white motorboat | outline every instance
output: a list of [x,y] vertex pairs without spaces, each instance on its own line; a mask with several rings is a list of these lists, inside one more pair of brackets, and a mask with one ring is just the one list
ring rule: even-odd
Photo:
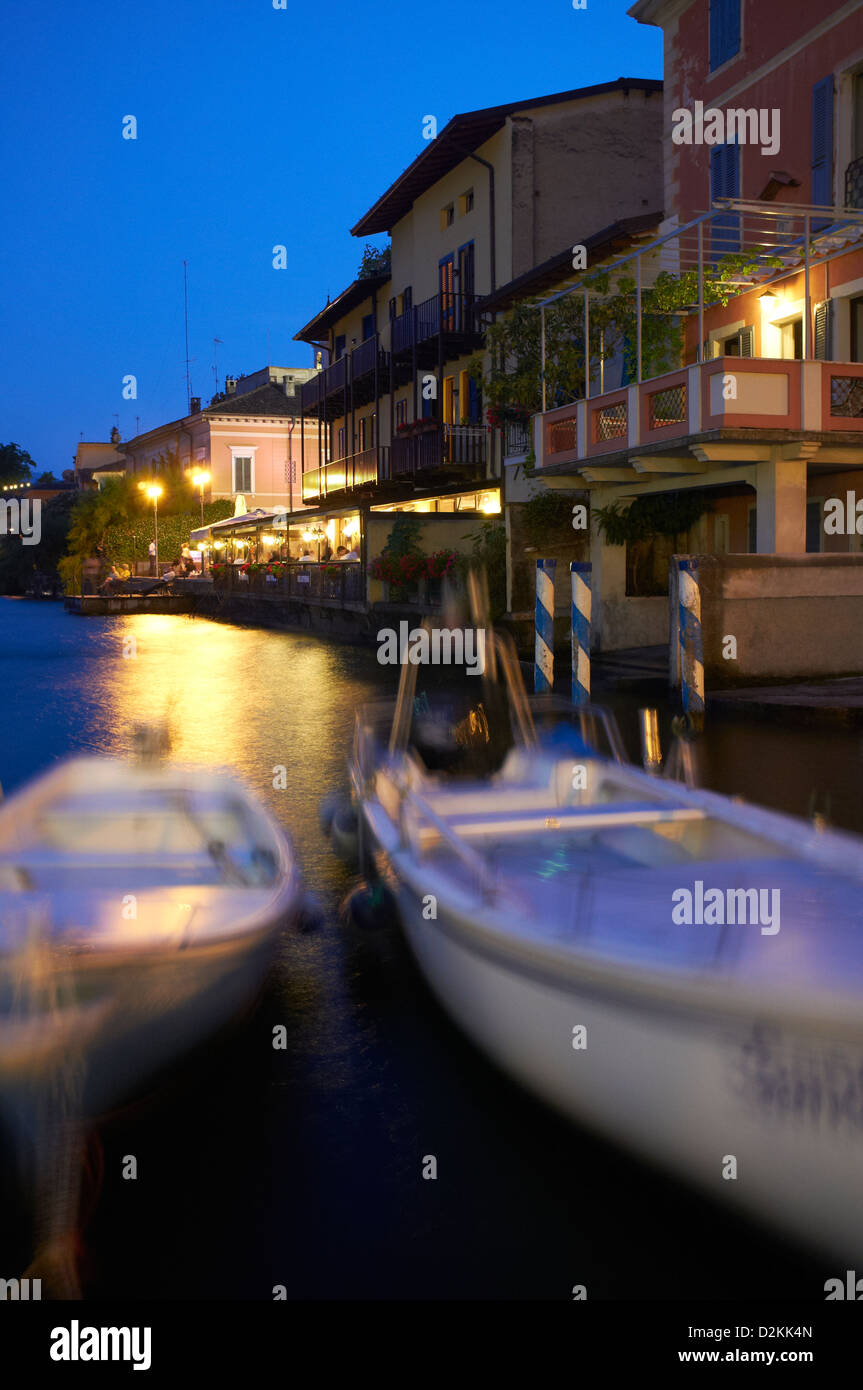
[[0,805],[0,1098],[12,1109],[77,1069],[81,1115],[100,1115],[161,1066],[208,1036],[254,998],[273,952],[277,935],[299,907],[300,885],[292,847],[280,827],[245,788],[224,775],[148,760],[135,763],[104,758],[74,758],[34,780]]
[[[596,709],[568,710],[573,723],[557,723],[551,740],[539,734],[512,660],[500,646],[500,663],[510,671],[512,745],[495,770],[441,772],[442,726],[432,733],[415,692],[415,668],[404,667],[397,706],[372,706],[358,714],[351,776],[366,856],[393,886],[406,937],[429,983],[449,1013],[489,1056],[532,1091],[571,1117],[793,1234],[854,1259],[863,1256],[863,840],[647,773],[625,762],[613,721]],[[448,743],[453,753],[488,748],[488,725],[481,702],[468,711]]]

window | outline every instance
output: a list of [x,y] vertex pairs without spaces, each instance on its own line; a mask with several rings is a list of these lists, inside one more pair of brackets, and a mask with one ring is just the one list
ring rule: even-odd
[[753,554],[757,553],[757,506],[749,507],[748,518],[748,553]]
[[443,377],[443,412],[442,416],[444,423],[451,425],[455,423],[454,412],[454,397],[455,379],[453,375]]
[[376,418],[374,412],[368,416],[361,418],[358,423],[358,447],[360,452],[364,452],[375,447],[375,422]]
[[[833,204],[833,114],[834,80],[831,74],[814,85],[812,92],[811,182],[811,200],[814,206],[828,206]],[[822,219],[816,226],[827,225]]]
[[252,492],[252,456],[248,454],[233,453],[233,493],[239,493]]
[[374,314],[368,314],[363,317],[362,322],[362,337],[361,341],[365,341],[373,336],[375,330],[374,325]]
[[396,428],[407,423],[407,399],[396,400],[395,409],[395,420]]
[[439,263],[439,285],[441,326],[444,331],[454,331],[456,327],[456,305],[454,288],[455,272],[455,257],[451,254],[442,259]]
[[397,315],[397,296],[392,296],[388,302],[388,315],[390,320],[394,319]]
[[345,457],[345,442],[346,440],[345,427],[339,427],[337,433],[337,438],[338,442],[337,447],[337,458],[341,459]]
[[783,359],[796,360],[802,359],[802,316],[780,325],[782,352]]
[[402,299],[402,308],[403,312],[408,312],[412,307],[412,286],[406,286],[403,292]]
[[474,191],[472,188],[459,196],[459,215],[465,215],[474,210]]
[[450,203],[441,209],[440,218],[440,227],[442,231],[453,225],[455,217],[455,211],[454,204]]
[[345,352],[346,342],[346,335],[342,334],[335,337],[334,356],[334,360],[337,360],[343,356]]
[[710,60],[709,64],[711,72],[733,58],[740,50],[741,24],[741,0],[710,0],[709,29]]

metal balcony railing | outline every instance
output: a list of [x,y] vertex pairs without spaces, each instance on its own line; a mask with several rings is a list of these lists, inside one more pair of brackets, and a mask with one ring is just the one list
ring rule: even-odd
[[529,421],[507,421],[504,428],[504,456],[520,455],[528,452],[532,443],[531,427]]
[[846,170],[845,181],[845,206],[854,209],[863,209],[863,156],[860,156],[849,164]]
[[362,564],[353,560],[323,563],[305,563],[291,562],[280,566],[281,572],[275,575],[259,574],[243,575],[236,566],[228,566],[215,580],[218,589],[241,597],[279,599],[292,598],[307,602],[362,602],[365,598],[365,576]]
[[463,465],[484,468],[487,456],[488,429],[481,426],[458,426],[444,424],[404,437],[396,438],[391,445],[392,476],[398,476],[451,465]]
[[[717,199],[710,210],[600,266],[608,288],[598,289],[590,271],[580,274],[573,284],[540,302],[542,336],[545,332],[546,313],[552,305],[572,295],[583,297],[583,321],[590,322],[591,307],[617,294],[630,295],[635,322],[631,343],[635,384],[656,377],[667,369],[667,353],[654,347],[657,324],[670,318],[666,309],[654,299],[653,287],[660,274],[687,278],[691,297],[675,311],[682,320],[691,320],[684,335],[684,359],[679,365],[691,365],[704,360],[707,335],[705,313],[731,295],[760,292],[799,273],[803,280],[804,320],[803,359],[813,360],[814,347],[812,270],[836,254],[838,247],[859,245],[863,237],[863,158],[858,158],[846,169],[845,207],[776,203],[739,199]],[[590,332],[591,380],[602,351],[602,337],[594,330]],[[615,438],[616,423],[610,419],[600,430],[610,428]],[[722,298],[717,297],[718,268],[722,278]],[[740,253],[741,258],[723,259],[731,253]],[[586,383],[583,398],[592,394]]]
[[454,292],[439,293],[413,307],[392,320],[391,350],[395,356],[409,351],[415,343],[420,345],[437,336],[439,332],[471,335],[477,332],[477,317],[474,294]]
[[385,447],[377,446],[330,462],[315,470],[311,470],[303,475],[303,502],[317,501],[334,493],[377,483],[386,473]]

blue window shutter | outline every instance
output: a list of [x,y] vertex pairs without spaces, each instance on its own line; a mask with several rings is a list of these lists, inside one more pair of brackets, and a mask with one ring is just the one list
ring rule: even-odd
[[811,196],[813,204],[820,206],[833,205],[833,111],[834,79],[832,73],[812,87],[812,131]]
[[712,71],[723,64],[740,51],[740,16],[741,0],[710,0],[709,19],[709,66]]
[[475,378],[472,375],[469,379],[469,408],[468,417],[471,424],[477,424],[480,420],[480,396],[478,384]]
[[725,57],[726,61],[738,53],[740,48],[741,12],[741,0],[726,0],[726,48]]
[[[711,201],[722,198],[737,198],[740,192],[739,160],[740,150],[736,141],[712,148],[710,158],[710,185]],[[740,225],[739,214],[731,213],[716,216],[710,224],[710,231],[712,251],[715,258],[740,249]]]
[[709,11],[709,31],[710,69],[712,70],[718,66],[721,60],[719,56],[722,48],[722,23],[724,11],[722,0],[710,0]]

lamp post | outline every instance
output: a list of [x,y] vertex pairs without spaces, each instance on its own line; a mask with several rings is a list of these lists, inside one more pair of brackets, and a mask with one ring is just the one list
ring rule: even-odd
[[[204,526],[204,488],[210,482],[211,476],[206,470],[194,470],[191,475],[191,482],[200,489],[200,516],[202,530]],[[201,545],[201,572],[204,573],[206,569],[206,543],[202,538]]]
[[154,483],[141,485],[147,497],[153,502],[154,512],[154,540],[156,577],[158,578],[159,563],[158,548],[158,520],[157,513],[158,499],[162,494],[163,489],[160,484]]
[[196,470],[191,475],[191,482],[200,489],[200,497],[201,525],[204,526],[204,488],[210,481],[210,476],[209,472]]

